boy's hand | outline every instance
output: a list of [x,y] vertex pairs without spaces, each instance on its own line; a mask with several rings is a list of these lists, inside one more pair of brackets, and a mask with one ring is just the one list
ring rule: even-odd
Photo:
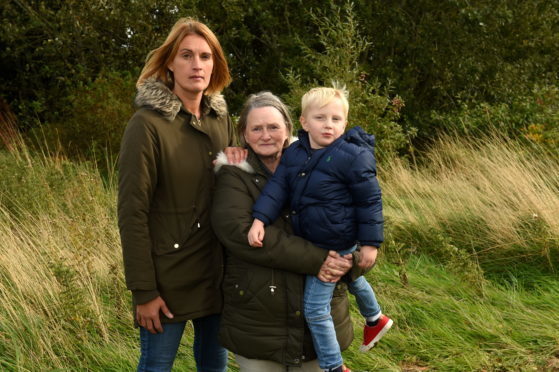
[[263,246],[262,242],[264,238],[265,233],[264,224],[263,222],[257,219],[255,219],[250,230],[249,229],[248,237],[249,245],[253,247],[261,247]]
[[378,251],[376,247],[372,246],[361,246],[360,251],[360,260],[358,264],[359,267],[365,270],[369,269],[370,268],[375,264]]

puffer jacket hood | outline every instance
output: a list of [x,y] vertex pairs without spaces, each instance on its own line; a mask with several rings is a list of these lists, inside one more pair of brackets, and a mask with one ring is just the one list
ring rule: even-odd
[[[173,121],[182,107],[182,103],[178,97],[162,82],[152,77],[147,79],[138,87],[138,91],[135,100],[136,107],[145,107],[150,108],[159,112],[169,121]],[[224,117],[228,114],[226,102],[222,94],[216,94],[212,95],[204,95],[203,102],[203,110],[206,115],[209,109],[214,110],[218,117]]]

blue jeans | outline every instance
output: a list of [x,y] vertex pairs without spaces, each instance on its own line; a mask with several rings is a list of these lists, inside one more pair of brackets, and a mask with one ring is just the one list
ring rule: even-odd
[[[306,279],[304,297],[304,311],[306,320],[312,336],[314,346],[319,362],[320,368],[325,369],[335,368],[343,364],[340,347],[337,341],[334,325],[330,312],[331,311],[330,304],[336,283],[329,283],[323,282],[316,277],[308,275]],[[381,310],[372,288],[362,275],[354,281],[348,284],[349,290],[355,297],[361,314],[365,317],[373,317],[380,313]],[[349,251],[339,252],[342,255]]]
[[[163,333],[152,334],[144,328],[140,326],[140,335],[141,353],[137,371],[140,372],[167,372],[171,371],[182,336],[187,321],[174,323],[162,323]],[[225,372],[227,363],[227,350],[220,345],[218,341],[218,335],[220,315],[211,315],[205,317],[192,320],[195,334],[193,348],[197,371],[208,372]]]

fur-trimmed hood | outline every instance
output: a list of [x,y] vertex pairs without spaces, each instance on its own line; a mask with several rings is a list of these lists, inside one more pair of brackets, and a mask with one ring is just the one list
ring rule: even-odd
[[222,166],[225,165],[231,165],[237,167],[246,172],[250,174],[254,174],[255,172],[254,168],[252,167],[246,159],[241,162],[242,163],[234,164],[229,162],[226,155],[222,150],[221,152],[219,152],[216,158],[214,166],[214,172],[217,173]]
[[[161,81],[152,77],[147,79],[139,86],[135,101],[136,106],[141,107],[148,107],[161,113],[166,119],[170,121],[174,120],[176,116],[182,107],[182,103],[178,97]],[[202,100],[203,114],[208,114],[212,109],[218,117],[223,117],[227,115],[227,106],[223,95],[218,94],[212,95],[204,95]]]
[[[248,161],[250,155],[253,151],[249,148],[249,157],[241,162],[242,163],[234,164],[229,162],[224,152],[222,150],[217,156],[214,165],[214,171],[216,174],[223,165],[230,165],[235,166],[248,173],[252,174],[256,173],[254,168]],[[291,135],[289,144],[292,144],[300,139]],[[255,159],[257,154],[254,154]]]

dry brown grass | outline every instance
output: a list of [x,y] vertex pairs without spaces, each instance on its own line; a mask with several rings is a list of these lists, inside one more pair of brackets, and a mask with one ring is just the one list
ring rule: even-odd
[[385,210],[389,220],[389,225],[399,231],[407,231],[410,235],[437,232],[450,236],[457,247],[466,249],[475,248],[480,255],[505,256],[512,254],[544,255],[553,266],[550,250],[557,250],[559,245],[559,160],[557,156],[540,148],[532,148],[494,137],[479,142],[447,136],[440,139],[432,149],[425,154],[422,167],[416,169],[398,159],[382,170],[383,191],[387,201]]

